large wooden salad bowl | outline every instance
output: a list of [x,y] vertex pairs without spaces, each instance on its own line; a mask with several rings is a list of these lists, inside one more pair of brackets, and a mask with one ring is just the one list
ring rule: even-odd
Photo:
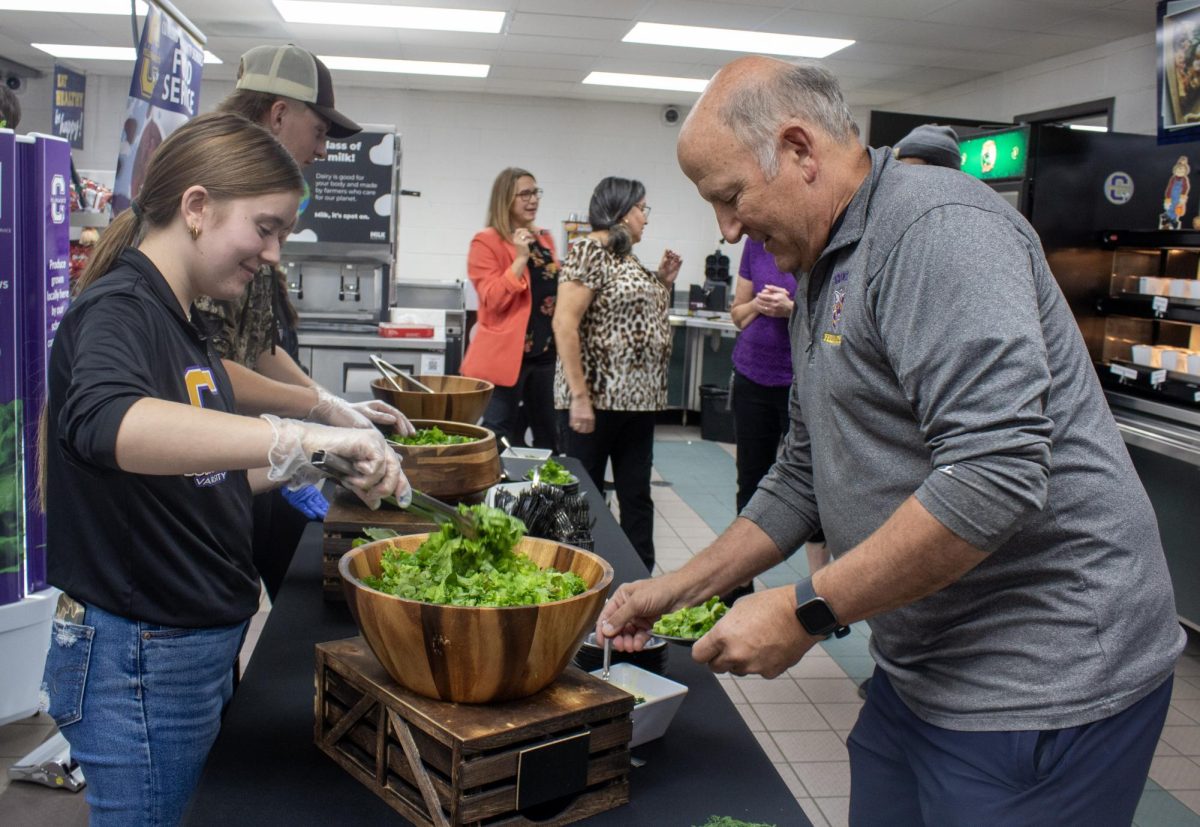
[[372,381],[372,390],[376,398],[391,404],[411,419],[425,419],[446,420],[476,424],[483,415],[494,389],[494,384],[485,380],[459,376],[421,375],[413,377],[434,391],[429,393],[415,389],[409,389],[409,384],[402,378],[397,378],[396,383],[406,390],[396,390],[388,380],[380,378]]
[[549,685],[562,673],[587,632],[594,626],[613,578],[613,567],[591,552],[544,539],[524,537],[514,550],[529,557],[539,566],[577,573],[588,585],[586,592],[561,601],[521,607],[470,607],[430,604],[386,594],[366,586],[361,578],[379,573],[381,555],[391,546],[413,552],[429,535],[419,534],[372,542],[351,550],[340,559],[339,568],[348,605],[365,640],[388,673],[403,687],[427,697],[453,702],[489,703],[529,696]]
[[390,444],[401,458],[403,472],[413,488],[440,499],[455,500],[479,493],[499,482],[501,475],[501,464],[494,432],[483,427],[459,422],[415,419],[411,423],[418,429],[440,428],[444,433],[471,437],[474,441],[465,443],[440,445],[412,445]]

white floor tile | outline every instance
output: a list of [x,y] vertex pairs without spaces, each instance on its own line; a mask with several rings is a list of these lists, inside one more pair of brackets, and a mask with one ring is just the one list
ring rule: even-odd
[[857,721],[863,704],[859,703],[816,703],[817,710],[834,730],[850,730]]
[[833,679],[821,678],[798,678],[797,682],[808,698],[815,703],[852,703],[859,701],[857,684],[848,678]]
[[1162,740],[1182,754],[1188,756],[1200,756],[1200,726],[1169,726],[1163,728]]
[[765,732],[766,728],[756,713],[756,711],[750,704],[735,704],[735,708],[744,721],[751,732]]
[[825,818],[823,813],[820,808],[814,800],[809,798],[798,799],[798,803],[800,803],[802,808],[814,827],[829,827],[829,823]]
[[781,761],[774,763],[775,768],[784,782],[788,787],[794,797],[798,799],[807,797],[807,792],[800,781],[791,768],[786,762]]
[[1150,779],[1168,791],[1181,790],[1200,790],[1200,765],[1185,757],[1171,757],[1163,756],[1153,758],[1149,774]]
[[793,763],[792,767],[812,797],[817,798],[823,797],[848,796],[850,792],[850,770],[848,761],[837,761],[835,762],[815,762]]
[[786,760],[770,734],[765,732],[755,732],[754,736],[761,746],[767,756],[773,763],[786,762]]
[[821,798],[815,799],[830,827],[848,827],[849,797],[836,797],[834,798]]
[[751,704],[764,703],[805,703],[808,699],[793,680],[782,677],[772,680],[768,680],[758,677],[750,677],[738,680],[738,687]]
[[787,760],[794,765],[816,762],[845,762],[847,777],[849,772],[849,759],[846,747],[836,733],[831,730],[772,732],[772,736]]
[[812,704],[806,703],[759,703],[752,706],[765,729],[773,733],[812,730],[826,730],[831,729],[830,725]]

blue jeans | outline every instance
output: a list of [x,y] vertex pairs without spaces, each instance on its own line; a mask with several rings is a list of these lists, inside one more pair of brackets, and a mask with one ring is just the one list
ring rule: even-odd
[[179,822],[220,726],[221,714],[232,693],[233,668],[248,622],[220,628],[182,629],[135,622],[88,605],[82,625],[54,619],[44,678],[51,713],[85,774],[91,827],[173,826]]
[[850,824],[854,827],[929,825],[956,827],[1053,824],[1068,827],[1129,827],[1144,787],[1153,753],[1164,724],[1173,686],[1173,677],[1123,711],[1092,723],[1056,730],[958,732],[934,726],[917,718],[897,695],[883,670],[876,668],[863,709],[847,741],[851,766]]

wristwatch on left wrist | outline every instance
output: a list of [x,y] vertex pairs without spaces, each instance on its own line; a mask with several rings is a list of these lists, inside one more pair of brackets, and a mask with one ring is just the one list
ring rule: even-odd
[[850,628],[840,623],[827,602],[816,594],[810,577],[797,582],[795,589],[797,606],[795,616],[807,633],[815,637],[828,637],[843,638],[851,632]]

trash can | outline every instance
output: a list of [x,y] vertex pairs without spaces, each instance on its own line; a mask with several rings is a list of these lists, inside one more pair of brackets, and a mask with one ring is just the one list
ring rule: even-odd
[[735,442],[734,416],[730,406],[730,389],[714,385],[702,385],[700,389],[701,395],[701,437],[706,440],[730,443]]

